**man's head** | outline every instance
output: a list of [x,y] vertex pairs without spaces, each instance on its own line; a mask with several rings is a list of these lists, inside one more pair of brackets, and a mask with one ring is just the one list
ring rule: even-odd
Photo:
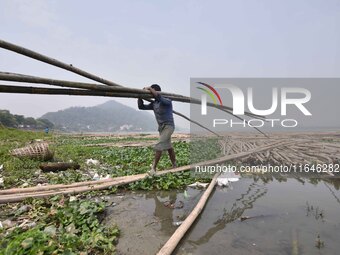
[[161,87],[157,84],[153,84],[152,86],[151,84],[151,88],[152,88],[157,91],[161,91]]

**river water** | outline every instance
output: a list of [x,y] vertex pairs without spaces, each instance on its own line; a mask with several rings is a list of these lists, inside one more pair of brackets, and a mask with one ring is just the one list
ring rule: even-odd
[[[232,183],[227,187],[223,188],[217,187],[212,194],[204,210],[176,250],[175,254],[271,254],[339,254],[340,246],[340,180],[334,179],[320,180],[316,179],[290,178],[286,179],[264,178],[242,178],[238,181]],[[199,199],[203,191],[190,188],[185,191],[134,193],[124,195],[122,201],[109,210],[109,218],[120,226],[122,230],[122,235],[117,248],[119,254],[155,254],[177,228],[176,223],[185,219]],[[169,201],[173,202],[175,208],[168,208]]]

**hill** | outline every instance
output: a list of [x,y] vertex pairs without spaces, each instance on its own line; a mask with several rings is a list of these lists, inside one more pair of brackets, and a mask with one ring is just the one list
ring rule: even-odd
[[157,126],[153,115],[148,112],[137,110],[112,100],[103,104],[91,107],[73,107],[55,112],[51,112],[44,114],[41,118],[50,120],[55,126],[55,128],[70,132],[106,132],[129,131],[156,131]]

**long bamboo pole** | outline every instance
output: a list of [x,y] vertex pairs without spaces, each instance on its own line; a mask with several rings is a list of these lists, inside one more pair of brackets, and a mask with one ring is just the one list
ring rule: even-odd
[[[109,92],[101,91],[95,91],[75,89],[69,89],[47,88],[32,87],[18,86],[4,85],[0,84],[0,93],[14,93],[33,94],[56,95],[62,95],[85,96],[94,96],[115,97],[130,98],[134,98],[139,97],[134,93]],[[173,113],[195,124],[217,136],[220,137],[220,135],[196,121],[191,119],[183,114],[173,110]],[[144,98],[152,98],[151,94],[147,94]]]
[[92,181],[77,182],[69,184],[54,184],[43,186],[39,186],[24,188],[13,188],[2,190],[0,190],[0,195],[18,194],[23,193],[29,193],[45,191],[62,189],[79,187],[80,186],[84,186],[89,185],[87,186],[92,186],[100,184],[105,183],[116,181],[126,178],[126,176],[121,176],[119,177],[111,178]]
[[[48,57],[44,55],[26,48],[7,42],[3,40],[0,40],[0,46],[1,48],[21,54],[33,59],[41,61],[60,68],[67,70],[82,76],[101,83],[108,85],[108,86],[123,87],[123,86],[108,80],[102,78],[75,67],[71,64],[66,64],[56,59]],[[30,76],[26,76],[27,79]],[[21,77],[24,78],[26,77]],[[58,84],[53,84],[56,85]],[[231,110],[233,109],[228,109]]]
[[202,128],[203,128],[207,130],[218,137],[222,137],[222,136],[208,128],[202,125],[198,122],[189,118],[183,114],[175,111],[173,109],[173,113],[176,114],[181,117],[201,127]]
[[[68,89],[50,88],[32,87],[20,86],[16,86],[0,84],[0,92],[3,93],[11,93],[34,94],[57,95],[69,95],[74,96],[72,95],[85,96],[94,96],[115,97],[138,98],[138,97],[139,96],[134,93],[115,92],[97,91],[88,90],[80,89]],[[152,98],[151,94],[144,97],[148,98]]]
[[[21,82],[34,83],[39,83],[64,87],[79,88],[88,89],[92,90],[94,96],[100,96],[101,94],[97,92],[104,92],[103,96],[115,97],[119,97],[142,98],[148,100],[148,98],[152,98],[150,93],[144,90],[135,89],[122,87],[111,87],[105,86],[98,84],[75,82],[60,80],[56,80],[26,75],[9,73],[7,72],[0,72],[0,80]],[[200,104],[200,100],[195,99],[174,94],[166,93],[162,93],[162,94],[175,101],[191,103]],[[38,94],[57,94],[61,95],[64,94],[63,90],[55,90],[55,93],[51,93],[46,90],[38,89],[34,89],[34,87],[30,87],[31,93],[27,90],[22,87],[18,87],[18,91],[24,91],[20,93],[23,93],[36,94],[32,91],[41,92]],[[242,118],[238,116],[233,114],[228,110],[231,107],[224,106],[220,106],[210,103],[206,105],[214,107],[227,113],[235,117],[248,123],[247,121]],[[7,86],[2,89],[2,92],[7,93],[16,93],[14,88]],[[80,93],[73,91],[69,93],[72,95],[78,94],[79,95],[87,95],[91,96],[90,94],[78,90]],[[268,137],[266,134],[256,127],[252,127],[256,130],[265,136]],[[197,124],[212,133],[217,134],[199,124]],[[196,124],[199,123],[187,118],[186,119]],[[173,112],[178,115],[181,116],[178,112],[174,111]],[[126,92],[126,95],[122,94]]]
[[[60,61],[46,56],[28,49],[2,40],[0,40],[0,47],[26,56],[46,63],[53,65],[72,72],[101,83],[105,84],[109,86],[122,86],[118,84],[108,80],[104,79],[75,67],[72,64],[68,65]],[[208,105],[219,109],[241,120],[245,120],[239,116],[235,115],[225,108],[227,106],[219,106],[214,104],[208,103]],[[258,118],[262,118],[263,117],[246,112],[245,111],[245,115],[246,115]],[[268,136],[258,128],[254,127],[253,128],[268,138]],[[194,101],[200,105],[200,100],[192,99],[188,102],[195,103]]]
[[174,233],[161,249],[159,251],[156,255],[171,255],[172,253],[175,249],[180,241],[181,240],[200,214],[205,206],[211,193],[216,185],[217,179],[220,173],[216,173],[213,178],[206,191],[204,192],[196,206],[184,221],[176,230]]
[[[111,86],[104,85],[92,83],[77,82],[62,80],[52,79],[33,76],[14,73],[4,72],[0,72],[0,80],[7,81],[21,82],[30,83],[42,84],[58,86],[63,87],[94,90],[97,91],[113,92],[126,93],[134,93],[147,98],[151,98],[149,91],[138,89],[116,86],[115,87]],[[190,98],[184,96],[168,93],[160,92],[164,95],[176,101],[190,102]]]
[[[119,86],[112,87],[104,85],[92,83],[77,82],[62,80],[52,79],[34,76],[15,73],[5,72],[0,72],[0,80],[7,81],[21,82],[42,84],[73,88],[77,88],[94,90],[110,92],[133,93],[138,94],[143,97],[149,98],[150,92],[145,90],[125,87]],[[160,92],[163,95],[175,101],[186,103],[201,104],[201,101],[197,99],[172,93]],[[207,105],[224,111],[232,115],[232,107],[218,105],[208,102]],[[262,118],[264,117],[250,113],[246,112],[245,115],[256,118]],[[237,118],[238,116],[233,115]]]
[[39,53],[20,46],[7,42],[3,40],[0,40],[0,47],[17,53],[49,64],[58,67],[72,72],[92,80],[111,86],[120,86],[120,85],[108,80],[102,78],[75,67],[71,64],[66,64],[56,59],[48,57]]

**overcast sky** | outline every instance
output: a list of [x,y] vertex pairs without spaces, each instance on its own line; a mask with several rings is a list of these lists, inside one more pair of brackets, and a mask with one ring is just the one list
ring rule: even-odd
[[[340,1],[324,0],[244,1],[139,1],[76,1],[58,0],[54,1],[40,0],[0,0],[0,38],[7,41],[29,48],[91,72],[125,86],[142,87],[155,83],[160,84],[166,91],[189,95],[190,77],[339,77],[340,65]],[[0,94],[0,109],[9,109],[12,113],[38,117],[49,111],[54,111],[73,106],[91,106],[107,101],[107,98]],[[0,49],[0,70],[60,79],[83,81],[89,80],[76,75],[5,50]],[[190,110],[182,104],[176,103],[175,108],[188,114]],[[135,100],[121,99],[120,102],[136,107]],[[183,126],[186,122],[178,120],[179,125]]]

